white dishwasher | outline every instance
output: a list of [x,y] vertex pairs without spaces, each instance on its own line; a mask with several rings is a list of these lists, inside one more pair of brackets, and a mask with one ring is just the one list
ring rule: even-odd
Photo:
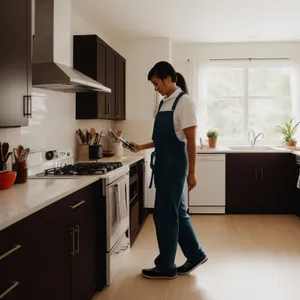
[[225,214],[225,199],[226,171],[226,159],[225,154],[197,154],[196,161],[196,174],[197,184],[195,188],[191,191],[190,190],[188,200],[189,212],[191,214]]

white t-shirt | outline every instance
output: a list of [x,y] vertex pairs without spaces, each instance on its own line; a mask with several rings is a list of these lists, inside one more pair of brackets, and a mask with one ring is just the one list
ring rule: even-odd
[[[174,114],[174,129],[177,136],[180,141],[187,142],[186,137],[183,129],[193,126],[197,126],[198,125],[197,121],[196,108],[195,104],[192,100],[188,94],[184,94],[179,100],[175,109]],[[168,98],[167,97],[163,98],[163,104],[160,111],[170,111],[177,96],[182,92],[181,88],[177,87],[176,91]]]

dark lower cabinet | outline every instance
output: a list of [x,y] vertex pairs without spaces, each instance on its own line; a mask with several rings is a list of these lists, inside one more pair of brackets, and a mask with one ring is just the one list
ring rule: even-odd
[[95,183],[76,192],[60,200],[0,232],[0,295],[6,295],[0,299],[9,300],[19,299],[68,300],[91,300],[96,291],[102,289],[105,284],[105,235],[101,234],[106,230],[99,230],[99,220],[106,218],[99,206],[101,202],[97,195],[101,195],[101,187],[99,183]]
[[32,85],[31,50],[31,0],[1,0],[0,17],[0,33],[2,41],[0,49],[0,127],[19,127],[28,125],[28,118],[31,114],[31,89]]
[[247,153],[230,153],[226,155],[226,213],[231,214],[237,213],[254,214],[285,214],[294,213],[294,206],[293,202],[295,183],[293,179],[292,171],[295,165],[295,158],[292,154],[284,153],[268,153],[264,154],[260,153],[251,154]]

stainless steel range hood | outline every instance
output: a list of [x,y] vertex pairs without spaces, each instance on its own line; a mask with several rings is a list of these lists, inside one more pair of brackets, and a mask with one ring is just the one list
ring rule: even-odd
[[[110,93],[111,89],[103,85],[95,80],[68,66],[54,61],[55,59],[54,22],[55,18],[54,13],[56,11],[54,5],[54,0],[35,0],[35,32],[33,40],[33,53],[32,76],[32,81],[33,87],[57,91],[76,93],[74,92],[91,92],[96,91]],[[61,38],[56,41],[64,42],[68,45],[67,41]],[[60,16],[64,17],[60,10],[59,15]],[[72,38],[67,33],[66,38]],[[56,22],[59,21],[57,16]],[[58,28],[56,31],[59,30],[63,28]]]

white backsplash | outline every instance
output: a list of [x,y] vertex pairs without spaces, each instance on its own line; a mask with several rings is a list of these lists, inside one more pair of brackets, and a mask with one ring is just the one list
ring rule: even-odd
[[112,126],[112,122],[104,120],[75,120],[75,93],[70,93],[54,92],[41,89],[33,89],[32,94],[32,117],[29,121],[29,126],[14,128],[0,128],[0,142],[8,142],[10,145],[10,150],[20,144],[33,150],[61,148],[71,147],[75,150],[76,143],[75,134],[75,129],[82,128],[80,129],[95,127],[96,131],[106,130]]
[[118,121],[114,122],[114,128],[121,130],[124,132],[123,136],[126,140],[138,143],[147,143],[151,141],[152,139],[152,134],[153,130],[154,120],[127,120],[125,121]]

